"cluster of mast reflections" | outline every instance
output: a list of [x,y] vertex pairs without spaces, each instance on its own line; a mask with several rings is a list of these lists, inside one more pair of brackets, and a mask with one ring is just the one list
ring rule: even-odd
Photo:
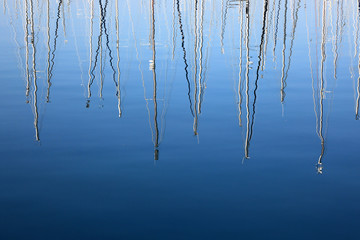
[[[355,118],[359,120],[360,86],[360,56],[358,46],[359,24],[359,13],[360,3],[355,1],[325,0],[314,1],[298,0],[263,0],[260,42],[256,47],[257,57],[252,63],[251,44],[251,38],[252,24],[256,9],[252,5],[256,1],[244,0],[221,0],[221,19],[220,44],[222,53],[224,53],[224,41],[228,14],[230,10],[238,12],[239,26],[240,30],[239,65],[238,80],[236,90],[239,126],[243,126],[243,105],[245,105],[246,132],[244,142],[244,159],[250,158],[250,144],[252,139],[255,120],[257,93],[260,79],[265,67],[269,38],[273,39],[272,60],[276,62],[276,48],[281,45],[282,62],[280,84],[280,101],[283,105],[286,99],[286,91],[288,74],[290,69],[294,43],[299,16],[299,10],[302,6],[305,10],[309,61],[312,83],[314,110],[316,118],[316,131],[321,144],[321,151],[317,163],[317,172],[322,174],[322,166],[325,149],[326,129],[324,111],[324,100],[327,94],[333,95],[333,90],[326,89],[327,83],[325,69],[327,57],[326,52],[328,37],[329,19],[336,18],[335,27],[331,20],[332,36],[333,68],[333,79],[337,80],[337,65],[346,23],[353,22],[354,49],[354,58],[358,58],[358,76],[356,81],[354,71],[351,64],[350,72],[354,82]],[[35,18],[35,11],[40,11],[46,3],[46,41],[47,53],[46,78],[47,88],[45,102],[50,104],[50,99],[53,74],[56,61],[57,43],[59,35],[59,26],[62,24],[66,36],[65,11],[66,4],[70,8],[71,1],[60,0],[56,2],[56,16],[54,26],[50,26],[51,22],[50,9],[52,4],[50,0],[39,0],[9,1],[4,0],[4,10],[8,17],[14,33],[14,39],[18,49],[18,58],[24,72],[26,86],[25,94],[27,103],[31,105],[34,116],[35,140],[40,141],[39,127],[38,92],[37,42],[35,38],[41,29]],[[206,74],[214,15],[210,18],[209,27],[208,42],[204,52],[204,14],[208,6],[214,6],[207,11],[215,11],[214,0],[207,3],[203,0],[173,0],[172,4],[173,16],[173,47],[172,54],[174,59],[176,40],[176,32],[180,33],[182,57],[190,111],[193,117],[193,134],[198,137],[198,123],[206,87]],[[108,55],[113,80],[116,91],[118,114],[122,117],[122,98],[120,85],[120,47],[119,30],[120,26],[119,15],[119,0],[115,0],[116,53],[112,51],[110,44],[110,35],[108,29],[108,17],[109,0],[83,0],[81,4],[90,10],[89,18],[90,26],[90,58],[88,72],[88,83],[83,85],[87,88],[86,108],[90,108],[90,101],[92,97],[92,86],[96,77],[96,69],[100,72],[100,86],[99,97],[102,98],[104,59],[104,48]],[[149,0],[149,44],[153,55],[149,61],[149,69],[152,73],[152,99],[145,98],[150,117],[149,100],[153,104],[152,137],[154,148],[154,159],[159,160],[159,145],[161,141],[162,129],[159,125],[157,68],[156,49],[156,0]],[[320,50],[320,63],[314,66],[312,57],[314,50],[311,46],[311,36],[309,29],[308,15],[309,3],[314,10],[314,21],[316,43],[319,39],[320,44],[315,45],[316,62],[318,62],[318,53]],[[24,47],[20,44],[17,38],[18,33],[13,25],[18,15],[22,18],[24,34]],[[99,9],[99,32],[95,50],[93,46],[94,18],[94,10],[97,4]],[[187,5],[191,12],[189,15],[194,24],[192,32],[186,32],[184,24],[184,9]],[[129,0],[124,1],[122,7],[127,6],[133,33],[135,29]],[[186,47],[187,41],[193,41],[193,64],[189,56],[189,51]],[[134,38],[140,70],[143,77],[136,38],[134,33]],[[15,7],[16,17],[12,14],[10,4]],[[255,78],[251,80],[250,72],[254,73]],[[22,61],[22,48],[25,53]],[[194,69],[188,69],[192,63]],[[51,41],[51,32],[54,36]],[[290,24],[290,35],[288,28]]]

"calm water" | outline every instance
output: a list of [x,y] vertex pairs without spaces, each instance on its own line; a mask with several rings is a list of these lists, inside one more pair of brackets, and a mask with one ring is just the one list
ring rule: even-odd
[[360,239],[360,120],[360,48],[359,3],[355,0],[249,0],[97,0],[2,0],[0,18],[0,111],[0,239]]

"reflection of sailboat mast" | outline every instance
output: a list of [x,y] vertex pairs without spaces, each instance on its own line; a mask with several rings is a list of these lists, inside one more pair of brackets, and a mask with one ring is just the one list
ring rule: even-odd
[[261,70],[262,72],[265,68],[266,55],[268,40],[268,32],[269,26],[271,23],[271,12],[270,14],[269,21],[266,19],[264,20],[266,24],[265,25],[265,34],[264,45],[261,58],[262,58],[261,66]]
[[61,10],[62,0],[60,0],[59,3],[57,13],[57,17],[55,27],[54,47],[53,48],[51,60],[51,66],[49,67],[47,79],[48,84],[47,97],[47,101],[49,101],[50,97],[50,93],[51,81],[53,69],[55,63],[54,58],[55,60],[55,55],[57,43],[58,33],[59,22],[60,18]]
[[190,94],[191,90],[190,83],[188,75],[188,65],[186,57],[185,41],[185,37],[183,28],[181,15],[180,6],[179,0],[176,1],[176,2],[178,14],[179,26],[181,34],[182,43],[181,44],[183,52],[183,58],[185,66],[184,71],[185,69],[185,76],[187,81],[188,89],[188,97],[190,106],[190,110],[193,116],[194,116],[194,114],[192,108],[192,103]]
[[[106,24],[106,15],[108,3],[108,0],[105,0],[105,4],[103,9],[102,7],[104,14],[103,12],[104,17],[102,22],[104,29],[104,31],[106,39],[106,47],[109,52],[109,60],[110,66],[113,72],[113,81],[117,90],[118,90],[118,84],[115,78],[116,78],[116,71],[113,65],[113,62],[112,51],[109,44],[110,42],[109,35]],[[115,94],[118,95],[118,92]]]
[[[14,19],[10,13],[9,15],[9,23],[11,26],[13,33],[13,40],[16,45],[17,53],[17,58],[18,66],[24,74],[26,70],[23,69],[23,61],[21,55],[21,51],[23,47],[21,47],[17,39],[17,31],[14,25],[14,20],[16,20],[18,19],[19,11],[20,10],[18,4],[20,4],[21,3],[17,3],[15,4],[16,18]],[[9,6],[4,2],[4,10],[6,10],[10,12]],[[26,77],[27,77],[25,73],[25,83],[26,83]],[[25,31],[24,29],[24,33],[25,35]],[[26,40],[25,43],[26,45]]]
[[323,110],[324,88],[324,65],[326,58],[325,46],[326,36],[326,0],[323,1],[322,26],[322,32],[321,53],[321,61],[320,72],[321,70],[320,77],[320,91],[319,93],[320,97],[319,104],[320,109],[319,126],[318,132],[321,143],[321,153],[319,157],[317,165],[317,169],[318,173],[322,174],[322,161],[325,151],[325,140],[323,134]]
[[173,33],[172,42],[172,60],[173,60],[175,56],[176,40],[176,36],[175,21],[175,7],[176,5],[175,0],[173,0],[173,20],[172,29]]
[[312,90],[313,94],[312,94],[314,106],[314,111],[316,119],[316,125],[317,127],[318,119],[316,108],[315,91],[314,81],[313,70],[311,54],[311,48],[309,34],[310,36],[309,30],[307,18],[307,5],[305,1],[305,8],[304,6],[306,21],[307,37],[308,49],[308,53],[310,69],[310,73],[312,81]]
[[[198,135],[197,129],[198,127],[198,119],[201,109],[201,94],[202,90],[201,87],[202,65],[202,47],[203,41],[202,32],[203,34],[202,25],[202,21],[200,24],[200,35],[198,38],[198,18],[197,14],[198,10],[198,1],[196,0],[195,3],[195,15],[194,25],[195,23],[194,34],[195,38],[194,45],[194,107],[195,113],[193,127],[194,135]],[[199,75],[198,72],[198,64],[197,60],[198,50],[199,52]],[[203,3],[202,5],[202,10],[200,18],[201,22],[203,18]]]
[[224,55],[224,37],[226,26],[227,15],[228,7],[228,1],[230,0],[226,0],[225,5],[225,10],[223,10],[224,6],[224,0],[222,0],[222,7],[221,12],[222,16],[221,29],[221,51]]
[[[194,70],[195,68],[194,75],[194,105],[195,113],[193,126],[193,130],[195,135],[198,135],[198,118],[200,113],[201,115],[201,107],[203,91],[202,86],[203,64],[202,59],[203,61],[203,56],[202,52],[203,46],[203,25],[204,5],[204,1],[202,0],[201,6],[200,19],[200,30],[198,30],[198,23],[197,14],[198,8],[197,3],[198,5],[198,1],[195,1],[196,6],[195,7],[195,34],[194,57]],[[197,72],[197,54],[199,51],[199,72]],[[200,36],[198,38],[198,31],[199,31]]]
[[274,41],[273,54],[273,58],[274,62],[276,61],[276,57],[275,50],[276,52],[277,39],[278,27],[280,11],[281,7],[280,8],[281,4],[281,0],[278,1],[278,6],[276,16],[276,24],[274,24],[275,29],[274,32]]
[[86,105],[87,109],[89,106],[89,104],[91,95],[91,91],[90,86],[91,88],[92,72],[91,73],[92,65],[92,57],[93,53],[92,48],[93,27],[93,23],[94,13],[93,14],[94,8],[94,0],[91,0],[91,4],[90,23],[90,31],[89,46],[90,50],[89,59],[90,57],[89,66],[88,76],[89,76],[88,86],[87,91],[88,89],[88,99]]
[[204,35],[204,10],[205,12],[204,0],[201,0],[201,5],[200,24],[200,34],[199,58],[199,87],[198,106],[198,113],[201,114],[201,105],[203,97],[203,92],[204,94],[203,87],[203,55]]
[[355,17],[354,21],[353,19],[354,31],[354,57],[356,57],[358,53],[358,46],[359,30],[359,20],[358,22],[359,18],[360,2],[359,0],[359,7],[357,9],[358,14],[357,18]]
[[63,16],[62,20],[64,21],[62,21],[64,34],[64,38],[66,39],[66,29],[65,18],[65,14],[64,5],[62,5],[62,10]]
[[[100,48],[100,64],[99,69],[100,77],[100,81],[99,96],[100,100],[102,100],[103,84],[103,49],[102,42],[102,38],[101,36],[99,44]],[[103,17],[102,19],[103,14],[101,2],[101,0],[99,0],[100,5],[101,9],[101,13],[100,18],[101,16],[100,23],[102,29],[102,25]]]
[[[49,77],[50,63],[50,54],[51,50],[50,45],[50,0],[47,0],[47,39],[48,37],[47,42],[48,53],[47,60],[47,74]],[[46,101],[49,102],[50,90],[51,82],[48,76],[47,83],[48,85],[47,90]]]
[[102,2],[102,0],[99,0],[100,12],[101,10],[100,18],[100,22],[101,34],[103,28],[104,30],[106,40],[105,45],[106,45],[104,63],[103,62],[103,52],[102,37],[98,40],[100,40],[99,45],[100,43],[100,65],[99,69],[100,73],[100,85],[99,96],[102,101],[103,97],[102,95],[103,93],[104,75],[103,73],[105,66],[106,50],[109,50],[110,66],[113,72],[113,80],[117,90],[118,88],[117,83],[115,79],[116,71],[113,65],[113,62],[112,51],[109,45],[110,40],[109,39],[109,35],[107,31],[106,21],[106,17],[108,2],[108,0],[105,0],[105,3],[103,7]]
[[[290,47],[289,51],[287,68],[285,74],[283,81],[284,82],[284,86],[283,91],[284,93],[282,101],[286,100],[284,99],[286,94],[285,93],[285,89],[287,85],[286,81],[288,77],[288,73],[291,65],[291,59],[293,51],[293,46],[295,37],[295,33],[298,19],[298,11],[300,7],[300,0],[297,1],[297,6],[294,13],[294,8],[295,6],[292,8],[293,14],[292,12],[293,23],[291,35]],[[294,4],[295,5],[295,1]]]
[[155,39],[155,13],[154,8],[155,0],[151,0],[150,6],[151,12],[151,26],[150,24],[151,33],[150,31],[151,37],[151,42],[153,54],[152,57],[152,62],[153,82],[153,92],[154,112],[154,126],[155,130],[154,149],[155,147],[154,158],[156,160],[158,160],[158,156],[159,150],[158,151],[159,137],[159,132],[157,118],[157,90],[156,69],[156,61],[155,63],[156,58]]
[[86,107],[87,109],[90,105],[91,89],[90,89],[92,77],[91,75],[92,61],[92,57],[93,53],[92,48],[92,44],[93,28],[94,10],[94,0],[91,0],[90,15],[90,29],[89,46],[90,50],[89,59],[90,57],[89,66],[89,71],[88,76],[89,74],[89,80],[87,88],[88,92],[88,99],[86,102]]
[[120,118],[122,113],[121,110],[121,100],[120,83],[120,62],[119,45],[119,18],[118,11],[119,13],[118,4],[118,0],[116,0],[116,27],[117,45],[117,70],[118,74],[117,79],[117,89],[118,107],[119,116]]
[[29,25],[28,8],[28,0],[25,0],[25,5],[24,3],[25,9],[25,23],[24,27],[25,37],[24,36],[25,42],[26,54],[25,58],[26,64],[26,72],[25,70],[26,78],[26,92],[25,92],[27,100],[26,100],[28,104],[29,100],[29,98],[28,100],[30,89],[30,83],[29,64],[29,44],[28,40],[29,36],[28,25]]
[[198,82],[199,86],[198,105],[198,113],[201,114],[201,106],[203,98],[204,89],[203,88],[203,78],[205,78],[205,74],[203,77],[203,27],[205,6],[204,5],[204,0],[201,0],[201,5],[200,24],[200,37],[199,56],[199,78],[198,76],[199,81]]
[[261,67],[262,55],[264,48],[264,43],[266,28],[266,23],[268,7],[268,0],[265,0],[264,3],[262,31],[259,49],[258,62],[256,73],[255,85],[254,94],[254,98],[252,106],[252,116],[251,121],[250,130],[247,131],[246,155],[244,156],[249,159],[248,150],[253,133],[253,129],[255,118],[255,110],[257,97],[256,93],[258,88],[258,84],[260,67]]
[[33,95],[34,101],[33,99],[34,115],[34,126],[35,130],[36,142],[40,140],[39,136],[38,123],[38,115],[37,96],[37,84],[36,55],[35,37],[34,22],[34,15],[33,4],[33,0],[30,0],[30,4],[31,24],[31,44],[33,49],[32,54],[33,77],[34,83],[33,81],[34,86]]
[[242,49],[243,29],[243,2],[239,3],[241,4],[239,8],[241,21],[240,24],[241,25],[240,32],[240,43],[239,50],[240,48],[239,65],[239,72],[238,89],[238,112],[239,126],[243,125],[242,124],[241,119],[242,111],[241,107],[242,103],[241,82],[242,81],[241,77],[242,73]]
[[249,96],[249,79],[250,59],[250,54],[249,41],[250,35],[249,37],[250,31],[250,22],[249,17],[250,19],[249,12],[249,0],[247,0],[246,3],[246,29],[245,36],[246,44],[245,42],[246,48],[246,60],[247,58],[246,67],[246,84],[245,88],[246,88],[245,94],[246,92],[246,108],[247,116],[246,114],[247,123],[245,145],[244,150],[245,148],[245,158],[249,159],[249,139],[250,121]]
[[249,81],[250,61],[250,49],[249,45],[250,31],[250,22],[249,17],[250,19],[249,12],[249,4],[250,6],[249,0],[247,0],[246,3],[246,11],[245,9],[246,17],[246,30],[245,34],[246,58],[246,82],[245,86],[246,102],[246,129],[245,150],[245,158],[249,158],[249,140],[250,120],[250,112],[249,105],[250,101],[249,92]]
[[336,26],[336,30],[334,38],[335,39],[335,43],[333,47],[334,61],[334,77],[336,80],[337,76],[337,69],[338,51],[338,47],[339,29],[339,24],[341,27],[342,23],[342,21],[340,24],[339,19],[339,0],[337,3],[337,13]]
[[286,0],[285,0],[285,4],[284,19],[284,31],[283,42],[282,59],[282,68],[281,85],[281,91],[280,89],[281,97],[281,103],[283,103],[285,96],[285,92],[284,90],[286,86],[286,82],[284,81],[285,75],[285,60],[286,42],[286,34],[287,16],[287,5],[288,1]]
[[195,23],[194,32],[194,108],[195,112],[194,119],[193,127],[194,135],[195,135],[199,134],[197,132],[198,114],[197,103],[198,101],[197,96],[198,92],[197,79],[197,61],[198,41],[198,37],[197,35],[198,31],[197,26],[198,28],[197,19],[197,14],[198,8],[197,3],[198,5],[198,0],[195,0],[195,4],[194,11],[195,9],[194,16],[194,25]]
[[[136,51],[136,57],[139,62],[138,68],[141,75],[141,78],[144,91],[144,98],[146,102],[146,106],[149,116],[149,124],[151,129],[152,135],[152,139],[154,143],[154,147],[156,144],[158,147],[159,143],[157,145],[154,139],[154,133],[152,127],[151,128],[150,111],[148,105],[148,100],[146,97],[146,91],[143,71],[141,65],[142,65],[141,61],[141,57],[138,50],[137,43],[132,15],[131,12],[131,6],[128,0],[127,1],[127,3],[131,25],[134,41],[134,43]],[[152,44],[152,38],[151,34],[153,33],[151,30],[156,28],[152,28],[151,17],[152,14],[150,12],[150,28],[149,39],[150,43],[153,47],[153,57],[155,57],[155,33],[154,36],[154,44]],[[159,151],[155,146],[154,160],[158,160]],[[154,71],[155,74],[155,69],[153,69],[154,65],[152,61],[156,58],[153,58],[153,60],[150,60],[149,68]],[[156,74],[152,76],[154,77],[155,75],[155,82],[156,80]],[[153,104],[155,105],[157,109],[157,105]],[[157,97],[155,96],[154,100]],[[156,118],[154,119],[157,119],[157,115]],[[152,23],[155,24],[155,22]],[[156,95],[156,90],[155,93]]]
[[[105,13],[102,6],[101,0],[99,0],[100,10],[100,27],[98,39],[98,45],[96,51],[95,57],[94,64],[91,70],[91,78],[89,79],[88,88],[88,94],[87,107],[89,107],[91,94],[91,85],[92,85],[95,78],[95,76],[94,72],[96,68],[98,59],[99,53],[101,50],[100,69],[100,78],[102,78],[102,42],[103,26],[103,22],[105,19]],[[102,97],[101,93],[101,89],[100,92],[100,98]]]

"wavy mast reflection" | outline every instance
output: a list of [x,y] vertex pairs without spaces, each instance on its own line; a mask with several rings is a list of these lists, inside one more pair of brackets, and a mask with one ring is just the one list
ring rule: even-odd
[[159,144],[159,131],[157,115],[158,115],[157,96],[157,90],[156,69],[156,58],[155,37],[155,9],[154,11],[155,4],[155,0],[151,0],[150,5],[150,38],[152,49],[152,59],[150,62],[150,69],[152,70],[153,80],[153,92],[154,114],[154,129],[155,133],[153,134],[154,150],[154,160],[158,160],[159,156],[159,152],[158,148]]
[[[253,131],[255,119],[256,107],[257,94],[258,86],[258,82],[260,75],[260,73],[259,75],[262,59],[262,57],[264,49],[264,44],[266,25],[267,23],[268,1],[266,0],[264,2],[263,10],[263,14],[262,29],[259,49],[257,69],[256,70],[256,77],[254,83],[255,87],[253,93],[254,97],[252,107],[252,112],[251,121],[249,118],[250,113],[249,110],[249,85],[248,87],[249,81],[249,69],[247,69],[247,88],[246,86],[247,92],[247,130],[245,146],[245,158],[250,158],[249,155],[249,149],[251,140],[253,135]],[[249,39],[249,33],[250,29],[248,18],[249,20],[249,14],[248,16],[249,8],[249,0],[246,7],[248,9],[246,10],[247,14],[247,26],[248,24],[247,36]],[[248,50],[247,49],[249,55],[249,46],[247,46]],[[248,59],[248,66],[250,61]],[[249,68],[249,66],[246,67]],[[248,45],[248,40],[247,43]]]
[[28,0],[25,0],[24,9],[25,7],[25,13],[24,18],[25,16],[24,25],[24,31],[25,37],[24,35],[25,45],[25,49],[26,53],[25,55],[26,69],[25,74],[26,72],[26,93],[27,103],[29,103],[30,82],[29,63],[29,49],[28,38],[29,34],[28,27],[29,20],[28,15]]
[[[283,92],[282,99],[282,103],[284,103],[286,94],[285,93],[285,89],[287,85],[286,80],[287,82],[288,74],[290,69],[292,56],[293,52],[293,48],[296,30],[298,18],[298,13],[300,6],[301,1],[299,0],[298,0],[295,9],[295,1],[293,1],[292,12],[292,20],[293,22],[291,34],[291,38],[289,52],[287,64],[287,66],[283,79],[282,78],[283,83],[282,94]],[[286,66],[282,67],[285,68],[285,67]]]
[[33,4],[33,0],[30,0],[30,11],[31,37],[32,53],[33,53],[32,57],[33,75],[33,83],[34,87],[33,94],[33,101],[34,121],[34,125],[35,131],[36,141],[40,141],[39,135],[38,122],[39,113],[38,112],[37,93],[38,89],[37,84],[37,78],[36,59],[36,55],[35,34],[35,24]]
[[[47,100],[49,103],[50,99],[50,88],[52,84],[51,81],[51,79],[53,75],[53,70],[55,63],[55,56],[57,43],[58,33],[59,23],[61,11],[62,0],[60,0],[58,5],[56,22],[55,25],[54,41],[53,46],[53,51],[51,52],[51,56],[52,55],[50,60],[51,64],[49,64],[48,71],[47,81],[48,83]],[[50,46],[48,46],[49,48],[49,52],[50,50]],[[50,10],[51,9],[48,9],[48,13]],[[49,33],[50,29],[50,27],[48,30]],[[49,39],[50,41],[50,36]]]
[[321,152],[318,160],[317,167],[317,172],[321,174],[323,169],[322,166],[322,162],[325,151],[325,139],[323,133],[323,122],[324,108],[323,104],[324,98],[324,65],[326,58],[325,41],[326,43],[326,0],[323,0],[322,22],[322,30],[321,51],[321,56],[320,77],[320,89],[319,94],[320,101],[319,99],[320,113],[318,127],[318,134],[321,141]]
[[[31,89],[31,74],[32,76],[33,89],[32,98],[32,109],[34,117],[34,121],[33,123],[35,131],[35,139],[38,143],[40,141],[39,128],[39,122],[38,99],[38,95],[37,72],[36,53],[37,53],[36,49],[35,28],[34,6],[33,0],[26,0],[24,5],[25,11],[25,34],[24,39],[25,37],[26,72],[26,91],[27,103],[30,103],[29,97]],[[29,66],[30,56],[30,51],[29,44],[31,47],[32,56],[31,61],[31,71]],[[30,44],[29,41],[29,36],[30,38]]]
[[249,145],[250,141],[249,137],[250,125],[250,112],[249,105],[250,101],[249,94],[249,80],[250,60],[250,49],[249,45],[250,35],[250,23],[249,8],[250,4],[248,0],[246,2],[246,11],[245,9],[246,17],[246,30],[245,34],[246,58],[246,74],[245,72],[246,78],[246,84],[245,88],[246,100],[246,133],[245,146],[244,145],[245,154],[244,156],[247,160],[249,157]]
[[241,1],[239,8],[239,13],[241,21],[240,22],[240,41],[239,52],[240,50],[239,57],[239,65],[238,84],[237,90],[238,98],[238,117],[239,125],[241,128],[242,124],[242,118],[241,120],[242,114],[242,67],[243,49],[242,45],[243,41],[243,33],[244,29],[243,12],[243,1]]
[[119,48],[120,43],[119,34],[119,11],[118,0],[116,0],[116,4],[115,8],[116,12],[116,24],[115,22],[116,28],[116,36],[117,40],[116,40],[117,58],[117,93],[116,93],[118,100],[118,110],[119,116],[120,118],[122,114],[121,105],[121,99],[120,80],[120,74],[121,76],[120,67],[120,55]]
[[[288,10],[287,5],[288,1],[286,0],[285,0],[285,4],[284,8],[285,8],[284,13],[284,17],[283,36],[283,40],[282,59],[282,66],[281,83],[281,87],[280,91],[281,95],[281,103],[283,103],[285,98],[285,90],[286,86],[285,73],[285,60],[286,44],[287,30],[286,32],[287,22],[287,12]],[[282,106],[283,108],[283,105]]]
[[89,56],[89,62],[88,79],[89,77],[87,89],[88,93],[86,105],[86,108],[89,108],[90,104],[91,91],[92,71],[92,65],[93,49],[92,44],[93,32],[93,28],[94,10],[94,0],[91,0],[90,5],[91,3],[90,10],[90,26],[89,43],[89,47],[90,51]]
[[[323,172],[323,159],[325,154],[326,146],[326,142],[324,122],[324,102],[326,90],[326,79],[325,74],[326,51],[326,47],[327,25],[326,21],[327,15],[327,5],[326,0],[323,0],[322,7],[322,13],[318,15],[321,16],[321,39],[320,48],[321,54],[320,69],[320,73],[316,75],[319,77],[317,87],[315,87],[314,81],[312,64],[311,57],[311,49],[309,37],[308,23],[306,17],[306,24],[308,37],[309,55],[310,70],[312,81],[312,86],[314,107],[314,111],[316,119],[316,132],[320,140],[321,146],[321,150],[316,165],[317,173],[322,174]],[[317,6],[316,9],[321,10]],[[317,34],[317,26],[315,29]],[[334,58],[336,58],[336,54],[334,54]],[[317,68],[320,65],[316,64]],[[305,7],[305,13],[307,8]],[[336,68],[335,64],[333,68]],[[335,76],[334,74],[334,79],[336,79]],[[340,37],[339,35],[335,37]],[[314,19],[317,21],[317,18]],[[317,52],[317,46],[316,49]]]
[[192,107],[192,103],[190,94],[191,92],[191,87],[189,78],[188,65],[186,56],[185,40],[185,36],[183,28],[182,19],[181,13],[179,0],[176,0],[176,3],[178,15],[179,27],[181,35],[181,45],[183,52],[183,59],[185,66],[184,70],[185,72],[185,76],[187,83],[188,89],[188,93],[187,93],[189,101],[191,114],[194,116],[194,113]]
[[[96,77],[95,72],[97,65],[99,56],[100,54],[99,67],[100,83],[99,92],[99,96],[100,100],[103,100],[104,71],[105,65],[103,62],[106,59],[103,59],[103,44],[102,42],[103,38],[103,34],[105,34],[105,46],[106,48],[105,53],[105,57],[108,50],[109,60],[109,64],[112,71],[112,78],[115,86],[117,99],[118,99],[118,108],[119,108],[120,96],[120,90],[118,85],[120,78],[120,72],[118,69],[118,82],[116,79],[116,71],[114,66],[113,61],[112,51],[110,45],[110,39],[107,27],[106,21],[106,17],[108,4],[108,0],[105,0],[104,6],[101,0],[99,0],[99,7],[100,13],[98,42],[97,43],[97,48],[95,54],[94,64],[92,64],[92,41],[93,25],[92,27],[93,21],[93,0],[91,3],[91,8],[90,33],[91,31],[90,38],[90,61],[89,65],[90,73],[88,85],[88,94],[86,106],[88,108],[90,105],[91,91],[91,87]],[[119,115],[121,117],[121,109],[119,109]],[[119,58],[119,51],[118,54],[118,60]]]
[[[194,38],[195,36],[194,47],[194,105],[193,109],[195,110],[193,127],[194,135],[198,137],[198,118],[201,113],[201,106],[203,98],[204,89],[203,84],[203,31],[204,9],[204,0],[200,0],[202,4],[198,4],[197,0],[195,2],[195,14],[194,12],[195,19]],[[201,9],[200,14],[200,29],[198,29],[198,25],[197,12],[199,11],[199,7]],[[197,56],[199,52],[199,58]],[[200,36],[198,36],[198,31],[199,33]],[[199,73],[198,70],[198,65],[199,67]]]

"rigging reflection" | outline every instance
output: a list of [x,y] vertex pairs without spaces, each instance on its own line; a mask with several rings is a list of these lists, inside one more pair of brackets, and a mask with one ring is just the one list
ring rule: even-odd
[[155,4],[155,0],[151,0],[150,5],[150,14],[151,18],[150,25],[150,31],[151,37],[150,37],[152,49],[152,59],[150,62],[150,69],[152,70],[153,78],[153,94],[154,116],[154,131],[153,135],[154,149],[154,160],[158,160],[159,156],[159,152],[158,148],[159,144],[159,134],[158,119],[158,115],[157,94],[157,89],[156,68],[156,58],[155,37],[155,9],[154,11]]

